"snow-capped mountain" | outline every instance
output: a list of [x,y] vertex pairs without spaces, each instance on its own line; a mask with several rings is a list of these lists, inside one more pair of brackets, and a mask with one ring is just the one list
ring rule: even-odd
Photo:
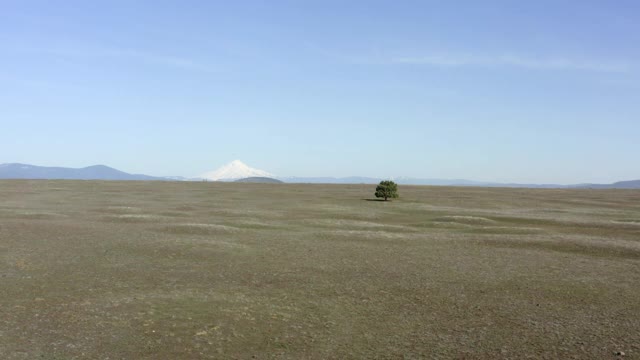
[[245,164],[239,160],[234,160],[234,161],[215,170],[202,174],[199,178],[216,181],[227,181],[241,179],[251,177],[273,177],[274,175],[262,170],[252,168]]

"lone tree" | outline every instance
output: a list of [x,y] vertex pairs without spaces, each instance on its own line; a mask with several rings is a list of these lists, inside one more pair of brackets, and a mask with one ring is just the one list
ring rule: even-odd
[[396,183],[392,181],[381,181],[376,188],[375,196],[378,198],[384,198],[384,201],[386,201],[390,198],[397,198],[399,197]]

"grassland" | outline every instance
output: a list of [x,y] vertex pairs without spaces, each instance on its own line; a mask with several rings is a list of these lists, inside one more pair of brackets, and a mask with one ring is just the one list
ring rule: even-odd
[[626,358],[640,358],[640,190],[551,190],[421,187],[400,187],[401,199],[391,202],[369,201],[375,187],[360,185],[308,185],[215,183],[60,181],[0,181],[0,359],[189,359],[222,358],[345,359],[349,358],[586,359],[621,358],[614,353],[623,351]]

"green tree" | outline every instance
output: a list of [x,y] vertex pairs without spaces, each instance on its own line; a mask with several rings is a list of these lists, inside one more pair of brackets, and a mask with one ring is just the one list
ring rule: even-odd
[[398,192],[397,185],[394,181],[381,181],[376,188],[375,196],[378,198],[384,198],[385,202],[390,198],[399,198]]

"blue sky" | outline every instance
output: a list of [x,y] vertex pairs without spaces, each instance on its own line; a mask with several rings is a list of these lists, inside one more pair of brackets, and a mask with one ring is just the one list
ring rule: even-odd
[[138,174],[195,176],[235,159],[282,176],[405,176],[427,178],[461,178],[490,181],[554,183],[603,182],[640,178],[640,4],[636,1],[331,1],[56,1],[0,0],[0,162],[79,167],[100,163]]

